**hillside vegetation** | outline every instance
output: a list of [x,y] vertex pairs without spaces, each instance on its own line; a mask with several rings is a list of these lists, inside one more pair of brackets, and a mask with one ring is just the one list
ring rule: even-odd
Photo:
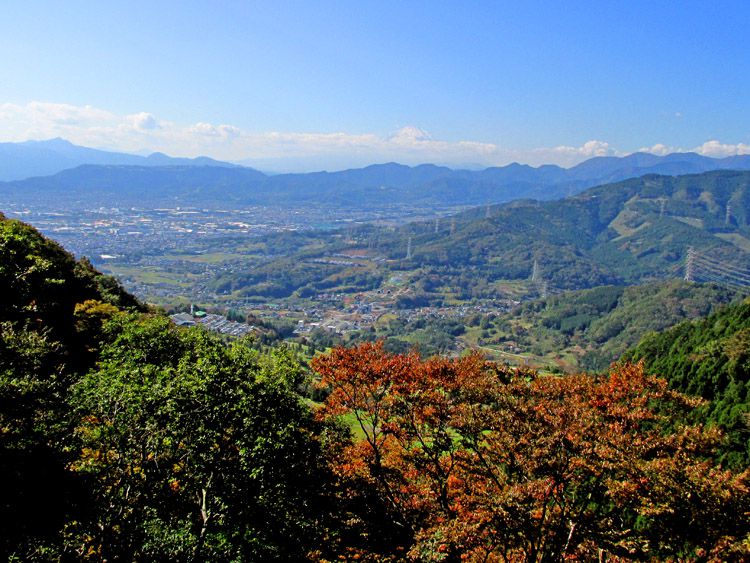
[[309,384],[300,365],[284,347],[260,354],[243,341],[227,342],[200,329],[179,329],[158,312],[148,311],[116,284],[21,222],[0,220],[0,399],[0,477],[5,488],[0,507],[0,557],[9,560],[54,561],[297,561],[368,560],[372,561],[553,560],[617,557],[622,560],[719,558],[739,560],[748,557],[749,471],[730,471],[713,461],[721,436],[715,429],[687,423],[700,404],[632,365],[619,366],[606,376],[549,377],[484,361],[478,354],[452,359],[385,352],[381,343],[335,350],[315,358],[313,367],[323,405],[314,406],[298,392]]
[[[325,291],[355,292],[377,288],[395,272],[413,283],[411,291],[425,302],[439,303],[448,294],[457,299],[496,297],[503,294],[504,282],[530,280],[537,262],[537,283],[529,292],[538,294],[543,282],[551,292],[607,285],[627,285],[683,276],[688,248],[736,268],[750,269],[750,172],[723,171],[678,177],[648,176],[590,189],[580,195],[557,201],[521,201],[476,210],[437,222],[412,223],[396,229],[368,226],[352,227],[344,231],[290,234],[264,237],[259,244],[267,249],[266,260],[256,260],[247,272],[221,275],[211,285],[215,291],[243,296],[285,297]],[[357,254],[357,260],[319,260],[347,254]]]
[[585,370],[598,371],[604,370],[628,349],[634,346],[649,332],[659,332],[684,320],[705,316],[716,307],[729,302],[736,295],[733,290],[714,285],[693,284],[681,281],[651,283],[638,286],[606,286],[566,293],[524,303],[511,312],[498,316],[481,326],[481,344],[506,349],[512,345],[528,352],[533,356],[549,358],[549,366],[557,365],[567,371]]
[[4,556],[19,538],[51,533],[65,520],[72,505],[70,495],[75,495],[75,486],[68,477],[62,443],[70,428],[66,422],[66,396],[77,376],[94,366],[98,335],[93,330],[101,316],[115,310],[142,310],[143,306],[123,290],[115,280],[101,275],[86,261],[77,262],[57,244],[42,236],[34,229],[18,221],[6,220],[0,213],[0,377],[0,480],[6,489],[0,512],[0,525],[3,529],[0,551]]
[[645,337],[625,358],[644,361],[645,368],[651,373],[657,373],[668,381],[671,387],[682,392],[702,397],[709,401],[695,416],[697,420],[705,420],[719,425],[727,430],[730,442],[725,445],[723,459],[738,467],[746,467],[750,462],[750,300],[739,304],[729,305],[703,319],[683,323],[662,333],[653,333]]
[[383,339],[387,350],[405,352],[416,346],[423,355],[457,354],[464,350],[477,348],[489,357],[516,365],[528,365],[545,371],[573,373],[579,371],[601,372],[650,332],[663,330],[686,320],[705,316],[721,305],[736,299],[736,291],[718,285],[689,283],[675,279],[669,282],[656,282],[639,286],[606,286],[569,292],[524,302],[507,312],[493,312],[481,313],[468,310],[463,316],[442,318],[438,315],[386,315],[369,329],[352,332],[338,338],[317,333],[308,336],[307,341],[325,347],[335,342],[350,343]]
[[[489,214],[483,209],[459,217],[454,235],[432,232],[431,225],[411,225],[400,230],[401,242],[406,235],[412,235],[412,260],[415,264],[449,268],[457,266],[475,268],[490,281],[499,277],[514,279],[531,277],[534,261],[539,262],[539,275],[554,288],[574,289],[610,283],[633,283],[673,276],[681,272],[688,246],[745,267],[750,256],[742,243],[728,241],[718,235],[733,233],[750,242],[750,172],[712,172],[699,175],[675,177],[649,176],[591,189],[577,196],[554,202],[518,202],[489,209]],[[398,257],[398,237],[393,236],[379,247],[390,251],[390,257]],[[727,222],[726,205],[731,205],[732,214]]]
[[300,370],[285,351],[263,356],[240,344],[231,346],[203,331],[180,331],[164,316],[149,312],[113,280],[96,272],[86,261],[76,262],[71,255],[27,225],[0,217],[0,424],[0,476],[5,490],[0,508],[0,558],[18,560],[294,560],[319,540],[325,527],[316,525],[316,517],[326,513],[316,502],[326,481],[315,422],[294,389],[300,382]]

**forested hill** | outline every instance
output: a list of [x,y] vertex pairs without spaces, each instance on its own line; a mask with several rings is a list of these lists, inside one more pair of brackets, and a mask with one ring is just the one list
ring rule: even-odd
[[[493,295],[502,280],[531,280],[537,263],[536,281],[547,284],[550,291],[587,288],[607,284],[634,284],[668,278],[683,277],[688,247],[698,252],[701,267],[694,270],[695,278],[706,282],[719,277],[718,271],[750,268],[750,172],[722,171],[683,176],[648,176],[590,189],[580,195],[557,201],[517,201],[498,206],[481,207],[455,217],[411,224],[395,229],[365,226],[332,233],[306,233],[265,238],[263,242],[275,255],[289,253],[288,257],[276,258],[246,274],[224,276],[216,281],[216,287],[224,291],[283,296],[303,288],[312,291],[339,286],[342,279],[349,279],[360,289],[380,282],[388,270],[420,271],[414,291],[430,295],[439,287],[461,288],[465,297]],[[318,266],[311,260],[346,252],[386,259],[373,270],[343,263]]]
[[231,346],[201,330],[181,331],[163,314],[150,313],[112,279],[97,273],[88,262],[76,262],[71,255],[30,226],[0,216],[0,480],[4,488],[0,504],[0,560],[9,561],[296,560],[321,542],[324,528],[316,518],[323,513],[321,498],[327,483],[311,413],[294,390],[300,379],[300,368],[284,351],[261,357],[246,346]]
[[124,309],[143,309],[142,305],[131,295],[126,292],[115,279],[101,274],[85,259],[78,261],[58,244],[42,235],[34,228],[18,220],[7,219],[0,213],[0,311],[3,321],[30,327],[41,332],[50,331],[50,336],[57,338],[69,337],[72,328],[76,305],[89,300],[98,300]]
[[706,316],[716,308],[729,302],[738,295],[732,290],[718,285],[689,283],[680,280],[633,286],[604,286],[591,289],[568,292],[524,303],[512,311],[495,317],[487,323],[488,336],[482,339],[485,345],[501,345],[510,341],[537,356],[550,357],[568,371],[584,370],[602,372],[626,351],[637,344],[646,333],[665,330],[684,320]]
[[63,453],[63,437],[69,432],[64,415],[66,395],[78,376],[94,365],[99,337],[97,326],[105,316],[116,310],[142,311],[144,307],[112,278],[101,275],[86,260],[78,262],[56,243],[44,237],[32,227],[15,220],[8,220],[0,213],[0,478],[5,490],[0,507],[0,557],[7,559],[9,546],[21,540],[27,541],[53,532],[66,517],[68,497],[75,490],[64,467],[68,460]]
[[[536,168],[516,163],[482,170],[459,170],[428,164],[411,167],[395,163],[378,164],[359,169],[268,176],[250,168],[235,167],[206,159],[173,159],[157,154],[147,158],[126,155],[130,160],[107,159],[111,154],[88,150],[95,154],[85,165],[61,171],[51,176],[30,178],[0,183],[0,193],[6,200],[23,205],[51,195],[67,205],[112,206],[174,205],[223,207],[229,205],[327,205],[342,208],[392,208],[396,206],[453,207],[505,202],[520,198],[547,200],[568,196],[593,186],[648,174],[680,174],[729,169],[750,169],[750,156],[738,156],[721,159],[713,159],[690,153],[679,153],[662,156],[638,153],[622,157],[595,157],[569,169],[547,164]],[[3,164],[3,146],[0,145],[0,171],[18,165],[18,158],[9,158],[7,164]],[[10,145],[11,153],[30,150],[27,146]]]
[[531,277],[534,261],[538,261],[538,275],[557,288],[576,288],[613,283],[633,283],[681,275],[688,246],[723,261],[746,267],[750,266],[750,172],[711,172],[703,174],[676,177],[649,176],[591,189],[577,196],[553,202],[517,202],[487,209],[479,209],[458,218],[455,232],[451,237],[447,223],[437,235],[430,224],[405,226],[389,243],[390,258],[404,252],[404,239],[412,236],[412,260],[418,264],[482,266],[499,276],[514,278]]
[[625,357],[634,360],[643,360],[648,371],[664,377],[674,389],[690,394],[700,396],[710,401],[699,414],[700,419],[707,420],[720,425],[728,431],[730,440],[725,449],[724,459],[737,467],[747,467],[750,462],[750,299],[740,304],[729,305],[703,319],[683,323],[667,331],[648,335]]

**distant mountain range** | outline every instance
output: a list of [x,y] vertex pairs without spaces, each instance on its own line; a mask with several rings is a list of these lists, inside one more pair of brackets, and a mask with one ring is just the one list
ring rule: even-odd
[[75,145],[61,138],[42,141],[29,141],[18,143],[0,143],[0,181],[9,181],[38,176],[46,176],[86,164],[101,165],[168,166],[173,165],[196,166],[232,167],[238,166],[206,157],[199,157],[194,159],[170,157],[161,153],[154,153],[148,156],[142,156],[131,154],[105,151]]
[[158,153],[146,157],[79,147],[61,139],[50,141],[0,144],[0,178],[18,178],[22,176],[52,174],[0,183],[0,195],[16,197],[50,197],[106,205],[225,205],[229,203],[261,205],[325,204],[341,207],[391,207],[401,205],[464,206],[500,203],[522,198],[549,200],[573,195],[591,187],[649,174],[678,175],[718,170],[750,170],[750,155],[715,159],[692,153],[676,153],[664,156],[637,153],[624,157],[595,157],[569,169],[553,165],[533,167],[516,163],[477,171],[459,170],[428,164],[413,167],[391,163],[335,172],[319,172],[268,176],[256,170],[201,157],[194,159],[174,158]]

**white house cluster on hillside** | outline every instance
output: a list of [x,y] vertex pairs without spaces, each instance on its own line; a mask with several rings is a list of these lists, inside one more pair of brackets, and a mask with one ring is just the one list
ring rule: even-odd
[[170,316],[171,320],[178,326],[193,326],[200,325],[212,331],[237,337],[243,336],[255,330],[254,326],[229,320],[225,317],[221,315],[211,314],[199,314],[203,312],[198,312],[194,315],[189,313],[183,313],[175,314]]

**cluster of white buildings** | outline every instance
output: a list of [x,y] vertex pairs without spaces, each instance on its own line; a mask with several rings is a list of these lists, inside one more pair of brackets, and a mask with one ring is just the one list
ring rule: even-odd
[[214,314],[207,314],[201,311],[191,313],[179,313],[170,316],[171,320],[178,326],[202,326],[211,331],[236,337],[240,337],[254,331],[255,327],[250,325],[228,320],[225,316]]

